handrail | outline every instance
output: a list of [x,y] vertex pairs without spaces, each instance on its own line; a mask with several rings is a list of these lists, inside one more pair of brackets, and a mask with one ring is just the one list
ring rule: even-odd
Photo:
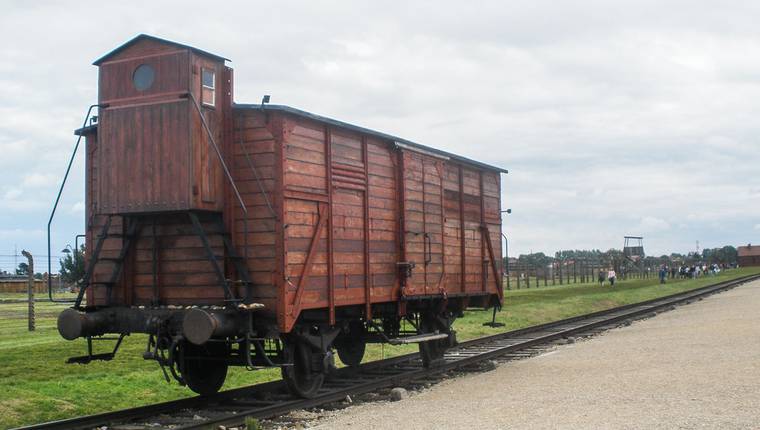
[[[179,96],[189,98],[199,115],[202,124],[231,186],[235,194],[241,208],[243,212],[244,256],[246,264],[244,266],[247,271],[248,253],[248,212],[245,204],[218,146],[197,100],[191,92]],[[247,292],[246,296],[250,300],[251,284],[247,285]]]
[[270,212],[275,220],[280,220],[272,205],[269,199],[268,195],[264,189],[257,171],[252,161],[241,136],[239,143],[240,147],[244,154],[248,165],[253,173],[261,194],[264,198],[266,204]]
[[[54,299],[52,289],[52,267],[51,244],[51,225],[65,185],[80,144],[83,135],[81,132],[78,137],[73,151],[67,166],[65,174],[61,184],[51,212],[47,225],[47,243],[48,265],[48,296],[51,302],[64,303],[75,303],[75,300],[71,299]],[[87,113],[83,122],[82,128],[86,127],[88,120],[89,120],[92,109],[96,107],[106,107],[106,104],[94,104],[89,106]]]
[[197,100],[191,92],[189,92],[183,95],[189,98],[199,114],[202,124],[206,131],[214,149],[219,159],[225,173],[230,183],[244,213],[247,215],[247,208],[241,196],[233,178],[216,143],[212,133],[209,127],[198,103]]
[[506,235],[502,231],[501,236],[504,238],[506,247],[505,253],[502,259],[502,272],[506,272],[507,276],[509,276],[509,265],[508,244],[508,239]]

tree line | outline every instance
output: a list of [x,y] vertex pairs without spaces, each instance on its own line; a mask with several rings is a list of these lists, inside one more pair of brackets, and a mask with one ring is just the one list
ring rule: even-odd
[[[616,249],[610,249],[604,252],[598,249],[588,250],[579,250],[561,250],[556,252],[554,256],[549,256],[542,252],[527,254],[520,254],[517,258],[518,264],[530,267],[545,267],[557,262],[578,261],[592,262],[611,267],[617,267],[627,260],[622,250]],[[738,253],[735,247],[728,245],[718,248],[704,248],[701,253],[691,252],[686,254],[674,253],[658,256],[646,256],[641,259],[640,264],[645,267],[655,267],[663,265],[671,266],[686,265],[692,265],[700,263],[709,264],[723,264],[730,265],[736,263]]]

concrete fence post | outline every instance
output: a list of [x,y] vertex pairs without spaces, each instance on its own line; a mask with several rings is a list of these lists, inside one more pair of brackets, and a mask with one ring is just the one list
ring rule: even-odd
[[554,261],[552,261],[551,270],[552,281],[552,285],[556,285],[556,277],[555,279],[556,272],[555,265],[556,267],[556,262]]
[[34,289],[34,269],[33,258],[31,254],[25,250],[22,250],[22,255],[28,259],[28,283],[27,287],[28,299],[28,331],[35,331],[35,312]]
[[573,283],[577,283],[578,282],[577,279],[577,260],[574,260],[573,263],[573,269],[572,273],[573,279]]

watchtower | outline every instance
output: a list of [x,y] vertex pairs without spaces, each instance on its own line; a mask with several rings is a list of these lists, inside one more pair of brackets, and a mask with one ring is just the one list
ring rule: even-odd
[[645,256],[643,244],[643,237],[637,236],[624,236],[624,245],[623,250],[624,256],[635,263],[644,258]]

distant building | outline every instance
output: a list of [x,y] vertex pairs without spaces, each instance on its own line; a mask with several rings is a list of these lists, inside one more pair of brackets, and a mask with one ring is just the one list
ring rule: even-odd
[[[0,293],[26,293],[28,286],[28,278],[21,279],[3,278],[0,281]],[[36,294],[47,293],[47,283],[42,280],[34,280],[34,289]]]
[[760,246],[748,244],[747,246],[740,246],[737,248],[738,258],[738,263],[740,267],[753,266],[760,266]]

